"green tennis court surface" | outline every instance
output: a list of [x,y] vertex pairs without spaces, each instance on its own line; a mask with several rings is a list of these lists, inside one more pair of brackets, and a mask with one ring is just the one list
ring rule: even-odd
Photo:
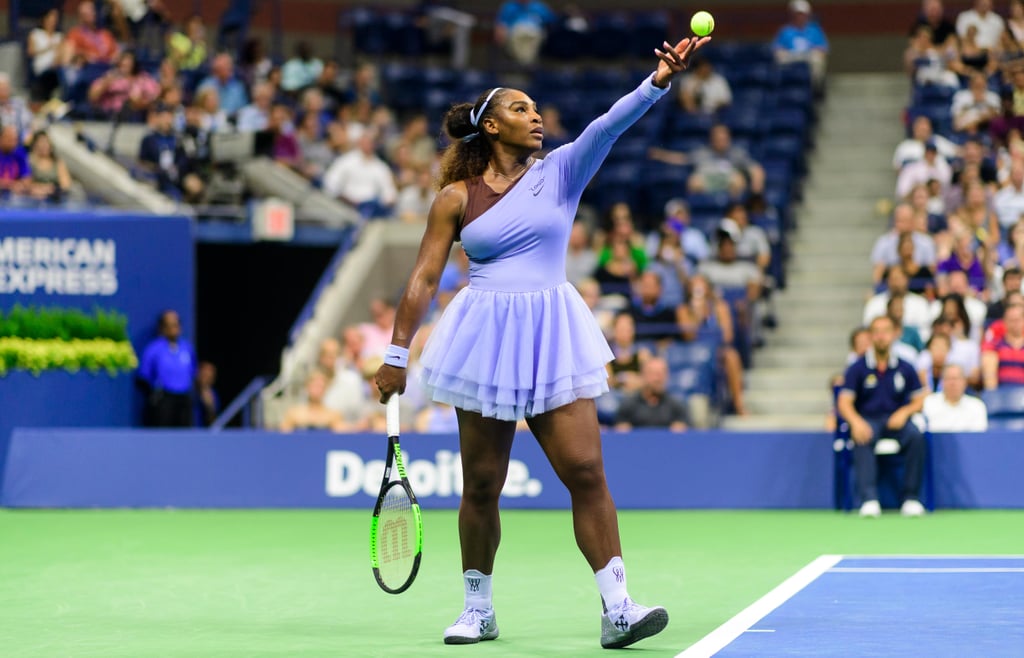
[[[4,511],[0,511],[0,655],[7,657],[188,657],[332,656],[609,656],[598,644],[600,606],[592,575],[574,545],[569,512],[506,512],[495,582],[495,604],[502,635],[499,640],[471,647],[443,646],[441,631],[459,615],[462,599],[455,512],[424,511],[424,559],[417,582],[401,596],[384,595],[373,582],[368,555],[369,512],[301,511]],[[921,520],[887,516],[875,521],[829,512],[672,512],[622,512],[620,518],[631,592],[641,603],[666,605],[672,617],[667,631],[635,646],[642,655],[673,656],[746,607],[820,554],[1018,554],[1024,544],[1024,511],[941,512]]]

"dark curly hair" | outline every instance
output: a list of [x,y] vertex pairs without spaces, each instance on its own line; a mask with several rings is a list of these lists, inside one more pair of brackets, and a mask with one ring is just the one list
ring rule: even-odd
[[[492,90],[488,90],[479,95],[475,103],[462,103],[453,105],[446,114],[443,121],[445,134],[452,140],[441,156],[440,172],[436,184],[439,190],[454,182],[464,180],[483,174],[493,151],[492,139],[478,126],[483,119],[492,115],[494,110],[509,90],[501,87],[491,98],[475,126],[470,122],[470,112],[478,110]],[[475,133],[479,133],[467,142],[463,139]]]

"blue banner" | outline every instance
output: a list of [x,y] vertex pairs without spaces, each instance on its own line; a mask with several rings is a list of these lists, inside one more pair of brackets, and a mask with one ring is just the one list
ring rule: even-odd
[[[12,435],[0,502],[9,507],[370,508],[380,488],[387,443],[382,436],[305,433],[290,435],[266,432],[144,431],[111,430],[17,429]],[[658,431],[639,431],[608,434],[604,438],[604,456],[609,485],[619,508],[826,508],[832,504],[831,439],[823,434],[741,434],[697,431],[682,435]],[[411,435],[402,438],[409,479],[424,508],[457,508],[461,492],[461,463],[456,435]],[[531,434],[518,435],[502,497],[507,508],[562,509],[569,507],[569,497]]]

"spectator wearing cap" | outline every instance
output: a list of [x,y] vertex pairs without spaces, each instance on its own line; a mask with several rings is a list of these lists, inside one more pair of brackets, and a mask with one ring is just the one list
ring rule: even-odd
[[713,115],[732,104],[732,92],[729,84],[725,77],[715,71],[712,62],[705,58],[697,58],[690,66],[691,72],[681,79],[679,85],[678,101],[685,111],[692,114]]
[[956,31],[959,38],[964,39],[967,35],[969,28],[974,27],[978,30],[975,39],[978,47],[995,51],[999,50],[1003,33],[1005,29],[1005,23],[1002,17],[993,11],[993,5],[992,0],[974,0],[972,9],[962,11],[956,18]]
[[764,276],[766,274],[771,263],[771,247],[765,232],[761,227],[751,224],[745,203],[734,202],[729,205],[721,224],[726,225],[731,229],[735,229],[738,236],[736,247],[737,257],[741,260],[753,262]]
[[898,173],[905,165],[924,159],[926,143],[933,142],[940,156],[951,162],[959,155],[960,148],[953,142],[943,136],[934,134],[932,123],[929,117],[921,115],[915,118],[911,125],[911,136],[900,142],[895,149],[893,157],[893,167]]
[[525,66],[532,66],[537,59],[545,37],[545,28],[557,18],[546,4],[538,0],[507,0],[499,8],[495,21],[494,41],[505,49],[517,62]]
[[941,390],[927,395],[923,404],[922,412],[927,422],[928,431],[940,433],[951,432],[985,432],[988,428],[987,409],[984,402],[976,397],[966,395],[967,379],[961,367],[954,364],[943,367]]
[[897,178],[896,197],[900,199],[905,199],[916,185],[927,184],[931,181],[939,181],[942,193],[948,188],[952,181],[953,170],[948,161],[938,153],[937,143],[933,138],[925,143],[923,158],[905,165],[900,171]]
[[780,65],[800,61],[807,62],[810,66],[815,87],[820,89],[823,85],[827,66],[827,56],[829,49],[829,44],[824,32],[816,20],[812,19],[812,9],[808,0],[791,0],[789,4],[790,21],[777,32],[772,45],[776,60]]
[[1005,332],[1002,338],[991,344],[986,345],[982,353],[982,373],[984,389],[989,390],[1007,386],[1024,386],[1024,306],[1012,305],[1007,308],[1003,317]]

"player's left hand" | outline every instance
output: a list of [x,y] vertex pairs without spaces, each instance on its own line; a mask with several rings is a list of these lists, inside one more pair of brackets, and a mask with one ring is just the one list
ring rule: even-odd
[[658,66],[653,78],[653,83],[657,86],[662,88],[666,87],[674,76],[687,68],[691,55],[711,40],[710,36],[703,37],[686,37],[679,41],[674,47],[667,41],[663,42],[663,47],[654,51],[659,60]]

